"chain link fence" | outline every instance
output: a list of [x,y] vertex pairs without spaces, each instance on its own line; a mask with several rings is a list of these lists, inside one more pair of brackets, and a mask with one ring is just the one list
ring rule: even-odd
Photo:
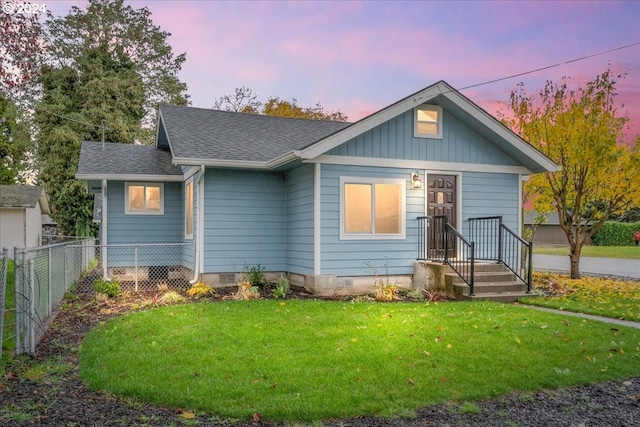
[[[95,245],[95,251],[100,254],[99,258],[101,263],[92,273],[78,282],[74,290],[80,294],[93,293],[93,283],[97,278],[105,277],[109,280],[117,280],[122,291],[157,291],[158,287],[166,286],[172,289],[185,290],[191,286],[189,282],[193,277],[194,262],[195,256],[194,251],[195,247],[193,243],[164,243],[160,244],[129,244]],[[81,248],[81,246],[70,245],[68,249]]]
[[[137,244],[99,245],[93,238],[24,249],[14,248],[14,309],[10,310],[10,327],[4,321],[5,330],[10,329],[10,334],[5,333],[4,338],[15,340],[14,354],[28,353],[34,356],[36,346],[45,333],[66,293],[70,291],[80,295],[94,294],[93,284],[97,279],[117,280],[122,291],[154,291],[163,286],[173,289],[188,289],[193,275],[195,255],[193,243]],[[8,257],[5,249],[4,256],[0,257],[0,284],[6,282]],[[0,295],[2,303],[1,313],[5,313],[5,298],[3,285]]]
[[[9,317],[10,310],[7,303],[8,302],[7,293],[7,283],[9,263],[8,249],[4,248],[0,254],[0,352],[4,351],[5,347],[5,328],[4,330],[5,322],[5,317]],[[12,337],[12,334],[6,334],[9,335]],[[6,338],[10,340],[10,337]]]
[[[54,317],[60,303],[73,284],[82,277],[92,264],[97,264],[95,246],[95,240],[91,239],[23,249],[19,248],[14,248],[15,328],[15,353],[19,355],[23,353],[35,355],[35,347],[43,336]],[[69,250],[71,246],[80,250]]]

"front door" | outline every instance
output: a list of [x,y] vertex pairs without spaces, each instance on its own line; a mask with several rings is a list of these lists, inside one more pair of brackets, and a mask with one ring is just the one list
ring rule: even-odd
[[[457,227],[456,220],[457,216],[456,209],[456,176],[453,175],[427,174],[427,215],[431,217],[436,216],[445,216],[448,223],[450,223],[453,227]],[[431,228],[427,234],[427,246],[429,251],[429,255],[434,259],[444,258],[444,225],[443,221],[433,221]],[[449,256],[455,255],[455,246],[448,243],[449,251]]]

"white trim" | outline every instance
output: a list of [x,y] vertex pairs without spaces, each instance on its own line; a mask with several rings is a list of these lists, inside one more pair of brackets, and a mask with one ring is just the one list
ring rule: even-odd
[[[125,215],[148,215],[155,216],[164,215],[164,183],[152,182],[125,182],[124,187],[124,211]],[[146,187],[155,187],[159,188],[159,211],[149,210],[131,210],[129,206],[129,186],[143,186],[145,190],[144,194],[146,198]]]
[[524,176],[520,175],[518,181],[518,216],[517,214],[518,220],[518,236],[523,237],[523,232],[522,226],[523,220],[522,216],[523,208],[523,177]]
[[199,167],[197,166],[189,166],[184,173],[183,177],[184,181],[188,180],[190,178],[194,175],[199,171]]
[[[413,135],[415,138],[428,139],[426,138],[435,139],[442,139],[443,135],[443,111],[442,107],[438,105],[427,104],[423,104],[413,108],[413,128],[414,130]],[[437,113],[436,125],[437,131],[435,134],[422,133],[418,131],[418,123],[420,122],[418,119],[418,111],[431,111]]]
[[[341,176],[339,193],[340,197],[340,240],[402,240],[406,239],[406,192],[407,180],[400,178],[401,179],[363,177]],[[374,228],[371,233],[347,233],[345,230],[345,192],[344,190],[345,184],[370,184],[372,187],[372,222],[375,222],[374,210],[375,196],[375,184],[390,184],[397,185],[401,188],[400,201],[400,205],[401,209],[399,221],[401,226],[400,232],[391,234],[375,233],[375,224],[372,224]]]
[[530,170],[522,166],[514,166],[483,164],[475,164],[444,162],[409,160],[397,159],[358,157],[327,155],[321,155],[314,159],[305,161],[307,163],[320,163],[342,165],[379,167],[388,167],[412,169],[430,169],[446,171],[447,175],[455,172],[484,172],[527,175],[532,173]]
[[184,182],[184,175],[153,175],[131,174],[76,174],[75,177],[78,180],[102,180],[104,179],[112,181],[123,181],[156,182]]
[[501,138],[543,168],[550,172],[554,172],[558,171],[562,168],[556,164],[543,154],[506,127],[496,119],[473,103],[464,98],[454,90],[444,95],[459,107]]
[[173,158],[171,162],[175,165],[190,165],[199,164],[210,167],[246,168],[251,169],[270,169],[268,165],[270,161],[253,161],[231,160],[210,159],[202,158]]
[[108,190],[108,181],[105,179],[103,179],[101,188],[102,194],[102,203],[101,222],[100,226],[101,228],[100,245],[102,245],[101,250],[101,259],[103,267],[103,279],[108,280],[107,274],[108,244],[108,196],[107,198]]
[[266,162],[267,168],[272,169],[285,165],[300,158],[300,151],[294,150],[277,157],[270,161]]
[[[185,240],[193,240],[194,236],[193,231],[195,225],[193,221],[194,213],[194,200],[193,196],[194,192],[194,181],[193,176],[186,181],[185,180],[184,187],[184,200],[185,204],[184,209],[185,214],[184,231],[184,236]],[[188,208],[187,203],[187,199],[188,193],[187,193],[189,185],[191,185],[191,233],[187,233],[187,212]]]
[[317,162],[314,166],[314,238],[313,242],[314,246],[314,275],[321,275],[321,164]]

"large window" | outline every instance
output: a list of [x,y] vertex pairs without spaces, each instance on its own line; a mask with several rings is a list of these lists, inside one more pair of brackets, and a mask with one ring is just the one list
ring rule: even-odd
[[435,138],[442,139],[442,108],[435,105],[422,105],[414,109],[414,136],[422,138]]
[[341,239],[401,239],[405,237],[405,188],[406,184],[404,180],[354,178],[342,177],[341,182]]
[[125,214],[132,214],[155,215],[162,215],[164,211],[164,184],[160,183],[125,183]]
[[185,188],[185,238],[189,239],[193,239],[193,206],[194,208],[193,199],[193,180],[191,180],[186,183]]

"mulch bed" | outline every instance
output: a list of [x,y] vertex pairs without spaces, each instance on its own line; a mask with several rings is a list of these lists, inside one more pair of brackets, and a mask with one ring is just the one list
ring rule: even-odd
[[[222,419],[212,414],[196,414],[195,418],[181,409],[165,408],[88,390],[78,377],[78,350],[85,335],[98,324],[113,316],[140,308],[151,294],[132,294],[112,300],[98,301],[88,294],[68,301],[39,345],[36,358],[19,358],[10,364],[0,383],[0,426],[166,426],[304,426],[304,423],[282,423],[263,420],[257,415],[248,420],[234,420]],[[640,376],[624,380],[613,381],[557,390],[549,390],[536,393],[515,393],[465,406],[453,403],[428,406],[417,411],[413,418],[382,418],[370,416],[336,420],[325,420],[321,425],[330,427],[421,426],[633,426],[640,425]],[[302,288],[292,287],[291,298],[313,298]],[[220,290],[214,301],[230,296],[236,289]],[[53,373],[43,375],[37,367],[47,365]]]

